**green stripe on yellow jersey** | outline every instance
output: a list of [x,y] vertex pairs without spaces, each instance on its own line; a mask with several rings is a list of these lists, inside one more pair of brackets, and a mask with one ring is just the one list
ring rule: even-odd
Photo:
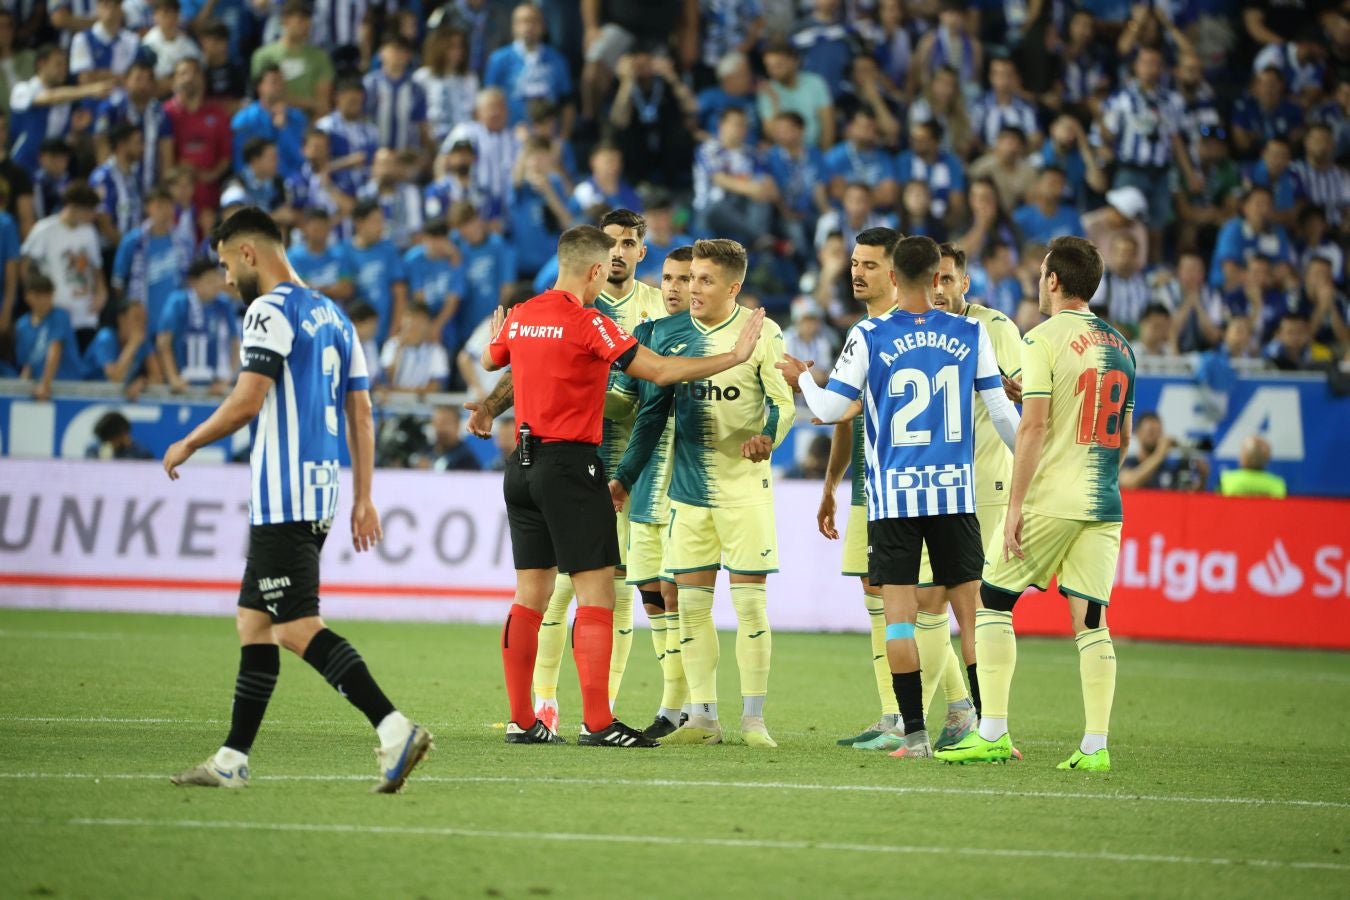
[[[628,333],[635,334],[642,323],[662,318],[667,315],[661,291],[657,288],[642,282],[635,282],[633,288],[621,298],[616,298],[603,291],[596,299],[595,307]],[[607,473],[613,473],[630,440],[633,423],[633,414],[618,420],[605,419],[603,423],[603,435],[600,455],[605,465]],[[618,370],[611,370],[609,386],[613,387]]]
[[[694,506],[728,508],[760,505],[772,501],[772,473],[769,461],[754,463],[742,457],[742,445],[760,433],[769,437],[776,448],[786,436],[796,415],[792,392],[774,365],[782,359],[784,350],[781,329],[767,320],[751,360],[709,379],[665,388],[642,388],[643,399],[633,437],[618,472],[620,479],[633,484],[656,445],[672,407],[674,415],[674,441],[669,498]],[[731,351],[750,315],[738,305],[729,320],[709,328],[684,313],[655,322],[651,348],[662,355],[692,357],[713,356]]]
[[[1012,455],[994,427],[984,402],[974,402],[974,466],[976,505],[1006,505],[1011,489]],[[963,314],[983,323],[991,341],[1000,371],[1006,377],[1013,380],[1021,370],[1022,342],[1016,325],[1000,312],[978,304],[968,303]]]
[[1107,322],[1090,313],[1065,310],[1028,332],[1022,343],[1023,398],[1048,397],[1051,405],[1042,457],[1023,504],[1026,511],[1059,518],[1090,521],[1122,521],[1122,510],[1118,479],[1123,421],[1134,407],[1135,356],[1127,340]]

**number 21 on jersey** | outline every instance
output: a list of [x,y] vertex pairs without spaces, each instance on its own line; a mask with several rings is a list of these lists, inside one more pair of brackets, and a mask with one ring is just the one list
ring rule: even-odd
[[1125,403],[1129,378],[1126,372],[1119,370],[1108,370],[1102,373],[1096,368],[1083,370],[1076,384],[1075,395],[1082,395],[1077,436],[1077,444],[1095,445],[1108,449],[1119,449],[1121,442],[1122,410]]
[[962,438],[962,413],[957,366],[949,365],[942,368],[930,378],[927,372],[912,368],[899,369],[891,375],[888,390],[891,397],[900,398],[911,395],[909,400],[896,412],[891,421],[892,443],[896,446],[927,446],[933,442],[932,429],[911,429],[912,422],[926,412],[940,393],[943,401],[942,409],[944,438],[948,443],[960,442]]

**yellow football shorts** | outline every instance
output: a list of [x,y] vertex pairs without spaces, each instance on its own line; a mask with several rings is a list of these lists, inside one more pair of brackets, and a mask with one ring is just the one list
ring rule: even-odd
[[669,525],[658,523],[630,522],[628,533],[627,568],[627,584],[639,585],[658,580],[674,581],[664,563],[665,546]]
[[[855,577],[866,577],[868,573],[868,554],[867,509],[866,505],[850,505],[843,545],[842,566],[841,575]],[[924,563],[928,562],[925,554]]]
[[1109,603],[1119,554],[1122,524],[1118,522],[1103,522],[1064,519],[1028,512],[1024,514],[1021,544],[1025,557],[1003,560],[1001,536],[997,552],[989,552],[983,576],[985,584],[1017,595],[1033,584],[1044,591],[1053,577],[1057,577],[1060,592],[1105,605]]
[[[977,506],[976,513],[980,528],[982,544],[984,548],[986,561],[993,559],[996,551],[1002,549],[1002,536],[1007,506],[1003,504]],[[920,557],[919,587],[930,587],[934,585],[927,544],[925,544]]]
[[724,568],[735,574],[757,575],[778,572],[778,563],[774,506],[773,502],[748,507],[714,508],[689,505],[672,500],[666,552],[666,567],[673,574]]

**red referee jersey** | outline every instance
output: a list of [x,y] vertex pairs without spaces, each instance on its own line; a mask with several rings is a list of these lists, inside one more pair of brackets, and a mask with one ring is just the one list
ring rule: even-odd
[[488,347],[493,361],[497,366],[511,365],[514,386],[516,422],[529,424],[534,438],[547,442],[573,442],[599,445],[602,440],[602,419],[609,372],[612,364],[635,346],[637,341],[595,308],[583,306],[575,295],[551,289],[513,308],[499,334]]

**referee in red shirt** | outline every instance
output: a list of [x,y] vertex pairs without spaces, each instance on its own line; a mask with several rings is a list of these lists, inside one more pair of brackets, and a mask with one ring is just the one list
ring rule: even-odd
[[578,600],[571,643],[581,685],[584,719],[578,744],[617,747],[653,747],[659,745],[613,717],[607,696],[613,634],[614,570],[620,558],[608,477],[597,451],[602,440],[602,416],[609,371],[614,365],[635,377],[665,385],[707,378],[749,360],[761,331],[763,312],[757,311],[732,352],[698,359],[663,357],[642,346],[592,306],[604,286],[614,239],[591,225],[566,230],[558,242],[559,275],[554,288],[495,316],[496,336],[483,354],[483,366],[490,371],[511,365],[516,409],[517,448],[506,465],[504,488],[517,582],[516,601],[509,612],[502,638],[502,653],[511,712],[505,739],[509,744],[563,743],[534,714],[530,693],[540,625],[559,570],[572,576]]

